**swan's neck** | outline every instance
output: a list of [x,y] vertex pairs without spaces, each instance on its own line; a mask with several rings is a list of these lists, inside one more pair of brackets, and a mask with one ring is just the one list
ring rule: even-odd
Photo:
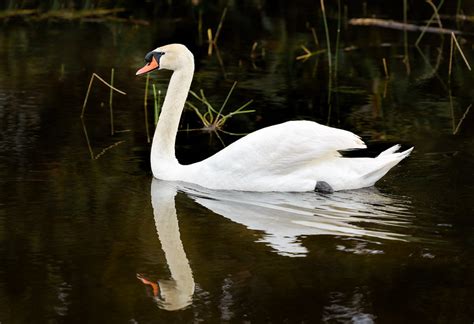
[[158,123],[156,127],[152,145],[151,154],[152,166],[159,161],[163,161],[177,163],[175,155],[175,143],[180,119],[191,84],[194,71],[194,64],[188,64],[175,71],[171,77],[166,96],[162,108]]

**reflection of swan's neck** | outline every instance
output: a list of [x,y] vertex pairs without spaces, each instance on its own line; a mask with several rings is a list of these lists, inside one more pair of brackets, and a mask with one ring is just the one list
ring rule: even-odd
[[193,76],[194,70],[194,63],[191,61],[184,65],[178,70],[174,72],[170,80],[163,106],[155,132],[152,145],[151,153],[152,167],[158,161],[163,161],[176,163],[175,152],[175,142],[181,115],[189,91]]
[[168,187],[163,183],[157,183],[157,185],[152,184],[152,203],[154,211],[156,229],[171,273],[172,281],[160,281],[159,289],[164,301],[163,307],[170,310],[175,310],[180,309],[190,304],[194,290],[194,281],[192,272],[181,241],[177,216],[174,198],[176,194],[176,189]]

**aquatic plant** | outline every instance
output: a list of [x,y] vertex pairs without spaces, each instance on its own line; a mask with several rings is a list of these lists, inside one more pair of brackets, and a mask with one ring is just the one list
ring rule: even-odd
[[204,113],[194,104],[188,100],[186,102],[187,106],[191,108],[196,114],[200,120],[203,126],[200,130],[213,131],[222,131],[225,133],[233,135],[237,135],[238,134],[226,132],[222,130],[227,120],[235,115],[244,114],[255,112],[255,110],[245,110],[254,100],[250,100],[236,109],[224,115],[223,111],[227,103],[237,84],[237,81],[235,81],[232,86],[228,93],[226,98],[221,106],[219,110],[215,109],[211,103],[207,99],[202,88],[198,94],[191,90],[188,92],[204,106]]
[[114,80],[114,70],[112,67],[111,72],[111,82],[110,84],[97,74],[93,73],[90,79],[86,94],[84,100],[80,117],[84,135],[85,137],[91,159],[96,160],[102,156],[109,150],[123,143],[123,140],[110,145],[102,150],[99,154],[95,155],[92,148],[88,134],[86,125],[84,121],[84,116],[88,101],[89,96],[91,91],[94,79],[97,79],[110,88],[109,99],[110,123],[111,131],[111,135],[114,135],[115,131],[114,130],[113,101],[113,90],[123,95],[126,95],[126,93],[118,89],[113,86]]

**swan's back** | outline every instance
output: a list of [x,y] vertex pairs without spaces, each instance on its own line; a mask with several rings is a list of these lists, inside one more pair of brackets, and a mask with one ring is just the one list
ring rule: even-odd
[[338,151],[345,150],[366,148],[364,142],[356,135],[348,131],[329,127],[308,121],[291,121],[258,130],[242,138],[204,161],[188,166],[187,181],[197,183],[206,187],[217,189],[229,189],[259,191],[307,191],[314,190],[317,181],[325,181],[332,186],[335,190],[350,189],[361,185],[363,181],[355,181],[364,174],[373,171],[376,167],[373,158],[343,158]]

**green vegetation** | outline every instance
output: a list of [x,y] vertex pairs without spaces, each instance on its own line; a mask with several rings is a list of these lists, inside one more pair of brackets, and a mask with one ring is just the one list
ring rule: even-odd
[[228,134],[236,135],[235,133],[231,133],[223,131],[223,128],[227,120],[232,117],[241,114],[245,114],[255,112],[255,110],[245,110],[254,100],[250,100],[236,109],[233,110],[229,113],[223,115],[223,111],[227,103],[237,84],[237,80],[233,84],[219,110],[215,109],[206,97],[203,90],[201,88],[199,95],[193,91],[190,91],[190,94],[201,103],[204,108],[204,112],[189,100],[185,102],[196,114],[200,120],[203,126],[202,130],[207,131],[222,131]]

